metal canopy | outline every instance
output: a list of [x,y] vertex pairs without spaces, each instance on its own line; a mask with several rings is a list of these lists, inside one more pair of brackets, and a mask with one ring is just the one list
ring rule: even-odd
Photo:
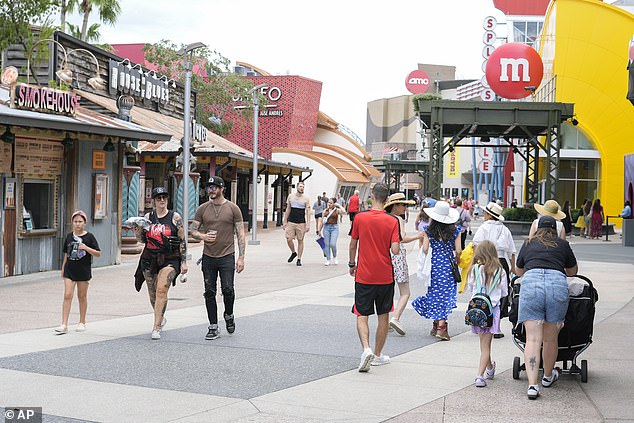
[[413,173],[417,173],[424,178],[425,182],[427,180],[426,176],[428,172],[429,164],[428,162],[409,160],[393,160],[382,159],[378,160],[373,160],[369,163],[372,165],[378,170],[385,174],[385,179],[390,189],[392,188],[391,181],[394,180],[394,191],[400,191],[400,177],[402,174]]
[[523,102],[493,102],[442,100],[427,101],[419,100],[419,117],[430,136],[431,159],[430,180],[430,191],[439,197],[442,182],[443,170],[443,156],[460,145],[461,140],[472,137],[501,139],[516,153],[520,154],[527,162],[526,182],[528,202],[537,202],[539,150],[545,151],[547,165],[546,194],[548,198],[556,198],[556,191],[559,169],[560,127],[562,122],[574,116],[574,104],[569,103]]

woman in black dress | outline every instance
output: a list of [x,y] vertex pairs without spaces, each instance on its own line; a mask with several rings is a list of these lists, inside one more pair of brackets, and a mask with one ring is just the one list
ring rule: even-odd
[[76,332],[83,332],[86,328],[87,294],[89,283],[92,276],[91,272],[92,256],[98,257],[102,254],[95,236],[85,230],[87,219],[85,212],[78,210],[73,213],[71,218],[73,231],[66,236],[63,249],[64,255],[61,270],[65,286],[62,311],[62,324],[54,330],[58,334],[66,334],[68,330],[68,322],[75,286],[77,286],[77,295],[79,304],[80,316],[79,322],[76,328]]

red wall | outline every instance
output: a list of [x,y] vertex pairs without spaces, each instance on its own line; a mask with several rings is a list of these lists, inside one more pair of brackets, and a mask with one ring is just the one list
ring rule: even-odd
[[[277,101],[267,99],[269,107],[260,106],[258,141],[258,154],[270,159],[272,147],[287,147],[311,151],[316,133],[322,84],[321,82],[298,76],[257,76],[248,78],[253,80],[255,86],[266,82],[269,86],[268,91],[275,97],[276,93],[274,88],[278,88],[281,95]],[[247,121],[238,116],[225,116],[225,119],[235,121],[232,130],[225,138],[251,151],[253,142],[253,126],[252,119]],[[281,116],[275,114],[281,112]]]
[[521,15],[544,16],[550,0],[493,0],[494,6],[503,12],[507,15]]

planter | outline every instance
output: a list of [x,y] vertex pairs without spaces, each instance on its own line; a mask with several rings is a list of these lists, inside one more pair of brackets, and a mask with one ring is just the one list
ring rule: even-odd
[[513,236],[528,236],[532,222],[533,221],[509,221],[505,220],[503,223],[511,232]]

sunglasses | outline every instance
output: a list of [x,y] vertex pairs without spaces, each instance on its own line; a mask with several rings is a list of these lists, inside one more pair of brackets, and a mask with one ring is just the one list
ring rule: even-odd
[[206,188],[211,191],[216,191],[222,189],[221,187],[214,185],[210,185]]
[[162,201],[167,201],[168,196],[164,195],[160,195],[154,198],[157,200]]

